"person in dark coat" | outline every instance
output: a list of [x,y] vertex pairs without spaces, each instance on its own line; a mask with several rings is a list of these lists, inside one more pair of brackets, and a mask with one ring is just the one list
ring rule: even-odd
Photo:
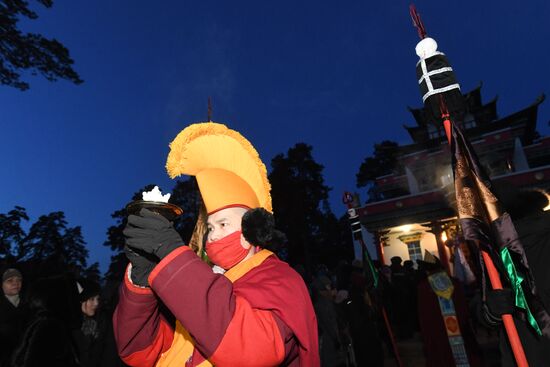
[[390,259],[391,263],[391,284],[390,293],[393,312],[390,314],[392,325],[395,329],[396,336],[400,339],[409,339],[413,336],[414,322],[414,316],[411,312],[411,301],[414,300],[414,294],[416,290],[410,281],[410,277],[406,274],[405,269],[402,264],[402,260],[400,256],[395,256]]
[[106,367],[123,366],[122,362],[118,356],[115,343],[111,318],[108,311],[100,308],[100,293],[101,289],[98,283],[83,279],[78,281],[79,289],[79,297],[82,315],[82,324],[80,328],[73,330],[73,336],[76,346],[81,367]]
[[74,278],[68,275],[61,275],[37,280],[32,286],[29,299],[29,311],[30,317],[20,342],[14,352],[11,367],[35,367],[52,366],[75,367],[79,366],[77,354],[72,341],[71,330],[80,327],[80,314],[77,287]]
[[[384,353],[382,345],[382,339],[379,334],[381,326],[379,320],[379,309],[376,303],[375,295],[376,291],[369,292],[363,271],[362,264],[356,262],[353,267],[348,301],[343,304],[345,314],[349,324],[350,334],[353,341],[354,354],[356,360],[357,366],[365,366],[380,367],[384,365]],[[391,341],[387,344],[391,346]]]
[[23,280],[21,272],[14,268],[8,268],[2,274],[2,294],[0,298],[0,367],[8,366],[11,355],[17,344],[20,338],[22,328],[23,330],[25,319],[25,307],[21,298],[21,292]]
[[315,278],[312,284],[313,296],[313,304],[318,321],[319,339],[319,348],[322,367],[337,367],[345,365],[345,355],[341,338],[338,315],[334,300],[336,293],[335,289],[333,289],[331,280],[326,275],[320,275]]

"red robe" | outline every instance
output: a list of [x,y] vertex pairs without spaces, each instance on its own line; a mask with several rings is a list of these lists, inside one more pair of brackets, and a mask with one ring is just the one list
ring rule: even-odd
[[120,300],[114,315],[114,329],[120,356],[127,364],[138,367],[167,366],[207,366],[213,364],[219,366],[319,366],[317,331],[317,323],[307,290],[300,276],[286,264],[265,250],[231,269],[224,275],[216,274],[187,247],[182,247],[171,253],[156,266],[149,278],[151,289],[137,287],[130,282],[127,275],[120,292]]

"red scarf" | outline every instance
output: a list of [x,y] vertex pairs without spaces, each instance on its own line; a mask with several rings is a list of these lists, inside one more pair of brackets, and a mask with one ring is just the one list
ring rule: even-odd
[[241,231],[236,231],[218,240],[206,243],[206,249],[208,257],[214,264],[219,266],[226,270],[230,269],[244,259],[248,255],[249,250],[242,247],[241,242]]

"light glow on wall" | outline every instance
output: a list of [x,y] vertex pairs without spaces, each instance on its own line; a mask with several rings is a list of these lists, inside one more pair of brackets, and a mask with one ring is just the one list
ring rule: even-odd
[[407,233],[412,229],[412,225],[410,224],[406,224],[408,225],[404,225],[397,227],[397,230],[400,231]]

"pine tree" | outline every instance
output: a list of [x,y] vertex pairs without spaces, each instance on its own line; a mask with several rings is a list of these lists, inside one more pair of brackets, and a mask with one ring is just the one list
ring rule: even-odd
[[372,201],[382,199],[379,195],[375,183],[376,178],[382,176],[392,173],[394,170],[399,169],[397,158],[399,148],[397,143],[392,141],[385,141],[374,145],[374,149],[373,156],[364,158],[366,159],[362,163],[356,176],[357,187],[367,187],[367,192],[369,197],[368,201]]
[[272,161],[272,171],[269,177],[272,187],[273,208],[277,227],[287,235],[288,241],[288,261],[292,264],[303,264],[310,269],[314,263],[334,261],[334,256],[331,260],[329,256],[334,254],[341,255],[340,251],[333,249],[340,244],[340,232],[337,219],[332,212],[328,204],[329,187],[325,185],[323,175],[323,166],[317,163],[312,156],[312,147],[304,143],[299,143],[289,149],[286,155],[280,154],[274,157]]
[[190,177],[185,180],[178,180],[172,191],[170,202],[178,206],[183,210],[183,214],[174,221],[174,226],[181,236],[184,242],[188,244],[192,235],[202,201],[195,177]]
[[22,229],[22,222],[30,220],[26,212],[25,208],[16,205],[15,208],[10,211],[6,214],[0,213],[0,259],[7,263],[13,263],[23,256],[23,242],[26,236],[26,232]]
[[[24,0],[2,0],[0,4],[0,83],[9,86],[22,90],[29,89],[29,83],[20,80],[21,71],[29,71],[33,75],[40,74],[50,81],[55,81],[61,78],[71,81],[76,84],[81,84],[82,80],[72,66],[74,62],[70,56],[67,48],[57,40],[46,38],[36,33],[24,33],[18,28],[20,19],[34,20],[38,17],[37,13],[30,9],[28,2]],[[35,0],[46,8],[52,8],[53,0]]]

